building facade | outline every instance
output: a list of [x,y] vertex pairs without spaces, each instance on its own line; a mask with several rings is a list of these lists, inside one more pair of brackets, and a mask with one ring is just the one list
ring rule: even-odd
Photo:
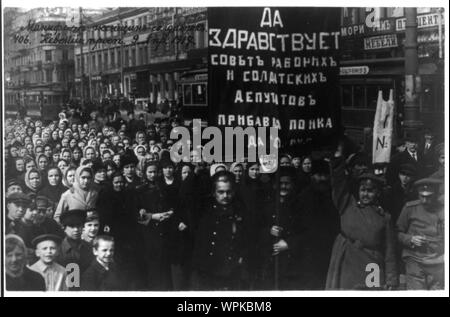
[[156,105],[168,102],[176,102],[180,96],[178,89],[181,75],[186,71],[204,68],[206,64],[207,52],[207,21],[206,8],[119,8],[95,19],[86,25],[86,30],[83,35],[85,45],[79,45],[75,47],[75,82],[77,98],[100,101],[105,98],[123,97],[136,100],[143,100],[150,105]]
[[[404,117],[403,108],[405,101],[405,15],[404,8],[343,8],[341,19],[341,46],[342,50],[340,78],[340,103],[342,111],[342,123],[348,133],[363,144],[365,137],[369,136],[373,121],[377,103],[378,90],[383,90],[384,100],[389,98],[389,90],[393,88],[396,111],[396,129],[397,135],[402,135],[402,124]],[[444,132],[444,23],[443,14],[439,8],[417,8],[417,34],[420,84],[418,101],[420,109],[420,118],[424,126],[433,129],[435,133],[440,134]]]
[[17,106],[22,106],[29,110],[38,110],[46,117],[53,117],[63,103],[68,101],[74,93],[74,53],[72,47],[68,45],[53,44],[43,38],[53,38],[53,32],[40,29],[39,25],[51,26],[68,25],[74,12],[71,8],[55,8],[47,9],[41,8],[24,11],[13,8],[5,8],[5,17],[9,16],[10,23],[5,24],[5,98],[6,110],[17,110]]

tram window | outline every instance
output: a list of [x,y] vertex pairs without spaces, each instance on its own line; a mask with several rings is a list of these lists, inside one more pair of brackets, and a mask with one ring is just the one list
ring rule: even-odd
[[205,104],[206,102],[206,85],[204,84],[193,84],[192,87],[192,94],[193,104]]
[[189,105],[192,104],[192,86],[189,84],[183,86],[183,95],[184,103],[185,105]]

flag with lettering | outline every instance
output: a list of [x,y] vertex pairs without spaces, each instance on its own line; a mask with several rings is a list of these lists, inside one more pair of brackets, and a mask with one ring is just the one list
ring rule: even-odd
[[208,28],[209,34],[208,59],[208,99],[210,114],[210,125],[221,127],[278,127],[282,147],[287,148],[306,149],[312,145],[328,145],[340,126],[339,71],[339,36],[340,8],[285,7],[281,8],[235,7],[208,7]]
[[377,107],[375,115],[374,123],[373,136],[373,163],[386,163],[390,162],[391,151],[392,143],[393,127],[394,119],[394,108],[393,91],[391,88],[389,98],[386,102],[383,98],[383,93],[381,90],[378,92]]

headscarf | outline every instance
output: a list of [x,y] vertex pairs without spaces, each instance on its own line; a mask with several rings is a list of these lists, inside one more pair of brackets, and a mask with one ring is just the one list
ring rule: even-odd
[[47,167],[51,164],[49,164],[50,162],[48,161],[50,161],[48,157],[43,153],[41,153],[41,154],[37,156],[35,163],[36,163],[36,168],[39,169],[39,162],[40,158],[44,156],[47,160]]
[[80,178],[82,173],[86,171],[88,171],[91,175],[93,179],[94,174],[91,168],[86,166],[81,166],[77,168],[75,175],[75,181],[73,185],[73,190],[81,196],[84,202],[85,202],[88,206],[90,202],[95,201],[98,192],[92,189],[93,180],[87,189],[82,189],[80,185]]
[[[25,184],[28,190],[32,192],[37,192],[40,188],[43,182],[42,178],[42,174],[40,172],[37,168],[33,168],[26,172],[24,180],[25,180]],[[32,188],[30,183],[29,178],[31,173],[36,173],[39,175],[40,179],[40,183],[36,189]]]
[[48,179],[47,180],[46,184],[40,192],[43,196],[45,196],[54,203],[57,204],[59,201],[61,196],[66,190],[66,189],[62,183],[62,174],[58,167],[53,167],[49,169],[48,169],[46,173],[47,177],[48,178],[48,174],[50,170],[57,170],[60,177],[60,180],[58,184],[54,185],[50,185],[48,181]]
[[134,149],[134,152],[136,156],[139,160],[144,159],[145,159],[145,155],[143,156],[138,154],[138,150],[139,148],[143,148],[146,153],[146,149],[145,146],[141,145],[137,145]]
[[213,177],[216,173],[217,168],[222,167],[224,167],[226,171],[227,170],[228,170],[225,164],[221,163],[215,163],[217,164],[212,164],[210,168],[210,176]]
[[72,186],[73,185],[69,183],[67,179],[68,173],[70,171],[76,171],[76,168],[72,167],[69,167],[65,172],[63,177],[62,180],[62,184],[67,188],[71,188]]
[[89,150],[89,148],[94,150],[95,155],[95,159],[97,157],[97,153],[95,147],[94,147],[90,145],[89,145],[85,147],[84,146],[83,153],[83,158],[86,158],[86,152],[88,148]]

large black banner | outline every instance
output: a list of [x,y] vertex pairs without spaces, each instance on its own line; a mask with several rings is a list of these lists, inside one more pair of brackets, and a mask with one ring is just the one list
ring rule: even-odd
[[278,126],[283,147],[307,148],[311,145],[326,145],[337,130],[339,123],[338,70],[340,8],[314,8],[296,7],[270,8],[218,7],[208,9],[209,49],[209,90],[210,124],[218,127],[231,126]]

